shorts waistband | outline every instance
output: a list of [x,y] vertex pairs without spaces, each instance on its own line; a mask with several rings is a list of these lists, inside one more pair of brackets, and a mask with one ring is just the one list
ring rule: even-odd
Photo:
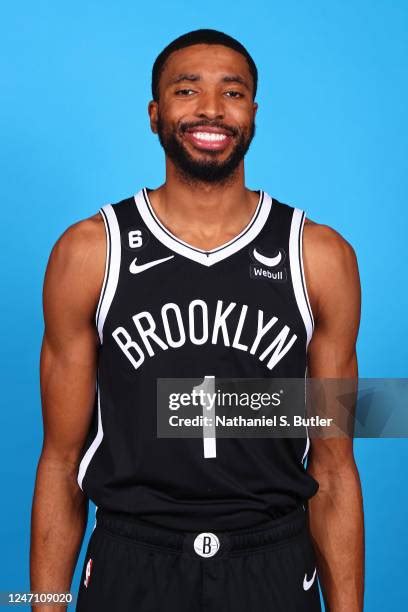
[[260,526],[249,529],[233,531],[213,531],[209,528],[206,532],[194,531],[178,531],[148,524],[129,514],[108,511],[100,507],[97,508],[96,517],[96,526],[100,526],[114,534],[121,535],[135,540],[139,542],[173,550],[190,552],[194,550],[194,544],[197,538],[204,535],[215,536],[219,543],[220,551],[235,552],[249,550],[273,544],[292,537],[300,533],[306,526],[306,510],[302,506],[284,516],[269,521]]

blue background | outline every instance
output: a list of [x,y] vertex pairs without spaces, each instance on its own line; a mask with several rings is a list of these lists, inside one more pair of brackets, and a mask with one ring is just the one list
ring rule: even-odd
[[[45,267],[52,246],[68,225],[95,213],[102,204],[129,196],[144,186],[157,187],[164,179],[163,154],[147,120],[151,66],[158,52],[173,38],[191,29],[210,26],[233,35],[247,46],[258,66],[260,75],[256,137],[247,158],[247,185],[254,189],[261,187],[280,200],[305,209],[311,219],[334,227],[352,244],[358,256],[363,293],[362,316],[358,347],[360,377],[407,377],[407,110],[407,2],[401,1],[260,1],[157,2],[153,3],[90,1],[59,3],[39,0],[35,2],[4,3],[0,20],[1,140],[0,148],[2,231],[1,267],[3,276],[1,364],[2,388],[1,432],[1,480],[3,487],[0,528],[2,545],[0,590],[28,590],[29,523],[36,464],[42,446],[42,427],[39,388],[39,354],[43,329],[41,294]],[[406,599],[407,544],[407,481],[408,440],[355,440],[355,451],[364,490],[366,526],[366,611],[401,610]],[[83,547],[73,585],[76,592],[84,553]],[[89,530],[95,513],[90,507]]]

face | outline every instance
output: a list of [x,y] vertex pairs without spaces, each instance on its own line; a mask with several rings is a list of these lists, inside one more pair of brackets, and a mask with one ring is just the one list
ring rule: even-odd
[[148,105],[152,130],[157,134],[167,156],[173,163],[178,171],[189,181],[199,181],[211,183],[222,182],[232,177],[243,161],[255,132],[254,120],[257,108],[252,98],[253,84],[251,75],[245,56],[225,46],[199,44],[176,51],[169,56],[160,78],[158,102],[153,101]]

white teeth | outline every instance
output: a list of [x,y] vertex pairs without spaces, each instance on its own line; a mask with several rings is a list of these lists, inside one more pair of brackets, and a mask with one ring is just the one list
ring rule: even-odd
[[212,141],[222,141],[226,139],[226,135],[225,134],[217,133],[195,132],[193,132],[194,137],[201,140]]

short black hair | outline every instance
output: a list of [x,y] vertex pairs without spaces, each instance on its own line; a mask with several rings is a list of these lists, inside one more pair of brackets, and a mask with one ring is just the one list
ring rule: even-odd
[[157,57],[153,65],[151,85],[153,100],[158,101],[159,97],[159,83],[160,77],[167,59],[175,51],[190,46],[198,44],[213,44],[226,46],[240,53],[246,58],[253,81],[253,98],[255,98],[258,81],[258,72],[254,61],[249,53],[243,45],[237,40],[223,32],[211,29],[199,29],[187,33],[180,36],[166,46]]

